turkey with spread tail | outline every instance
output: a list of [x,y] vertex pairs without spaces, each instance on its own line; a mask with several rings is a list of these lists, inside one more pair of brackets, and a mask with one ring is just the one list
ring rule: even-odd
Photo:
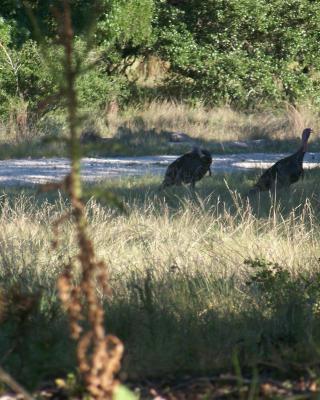
[[210,165],[211,167],[212,159],[210,152],[204,149],[194,147],[191,151],[183,155],[170,164],[167,169],[165,175],[163,182],[160,189],[175,185],[190,184],[193,189],[195,187],[195,183],[203,178],[208,171],[211,176]]
[[264,172],[254,186],[249,192],[249,194],[253,194],[257,192],[272,190],[275,188],[279,189],[284,187],[288,187],[292,184],[298,181],[303,175],[303,162],[304,156],[307,150],[307,146],[308,140],[312,131],[312,128],[305,128],[302,133],[302,142],[300,148],[293,154],[276,162],[275,164]]

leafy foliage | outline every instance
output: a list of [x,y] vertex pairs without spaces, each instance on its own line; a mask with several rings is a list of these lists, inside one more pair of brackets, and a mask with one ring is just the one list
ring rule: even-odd
[[[101,0],[97,8],[87,1],[73,0],[73,19],[80,51],[87,53],[87,62],[78,88],[82,104],[88,104],[101,109],[113,99],[125,104],[142,96],[144,92],[139,91],[139,85],[130,81],[127,73],[136,59],[143,60],[153,55],[168,63],[169,67],[165,84],[160,95],[193,101],[201,100],[208,104],[231,104],[236,107],[251,108],[288,101],[292,103],[307,99],[318,103],[320,90],[319,82],[320,56],[318,50],[320,26],[320,3],[309,0],[233,0],[229,1],[171,0]],[[9,99],[17,97],[17,78],[20,92],[28,103],[30,110],[38,110],[39,103],[55,94],[57,78],[43,63],[38,45],[33,41],[35,35],[22,3],[6,0],[1,10],[0,30],[2,43],[16,64],[22,65],[16,75],[8,68],[4,52],[0,49],[1,115],[8,114]],[[55,26],[52,9],[59,2],[32,2],[32,11],[39,20],[48,52],[55,56],[51,43]],[[83,46],[84,34],[96,21],[96,31],[90,40],[91,50]],[[54,101],[49,110],[60,102]],[[43,107],[40,112],[46,112],[49,108]]]
[[181,86],[181,76],[189,87],[189,91],[211,103],[226,102],[239,106],[256,106],[257,102],[276,102],[282,99],[292,101],[305,96],[317,96],[319,85],[317,75],[319,68],[319,56],[316,48],[318,41],[320,7],[317,2],[305,0],[272,1],[258,0],[250,1],[246,0],[218,1],[213,2],[193,0],[188,2],[180,1],[160,2],[158,26],[160,31],[165,25],[164,34],[159,33],[159,53],[172,62],[172,82],[178,80]]
[[285,342],[287,344],[293,344],[302,339],[306,330],[312,333],[314,321],[317,317],[319,309],[319,302],[320,286],[319,273],[312,276],[304,271],[299,272],[294,275],[282,266],[277,263],[268,262],[264,259],[247,259],[244,263],[253,269],[247,284],[255,295],[261,296],[259,304],[263,304],[266,319],[274,319],[282,322],[271,330],[268,340]]
[[[143,46],[151,43],[151,21],[153,13],[153,0],[140,1],[134,0],[118,2],[106,0],[101,3],[99,9],[84,2],[74,1],[73,18],[76,23],[77,40],[76,53],[76,60],[84,60],[82,67],[82,74],[77,87],[79,93],[80,105],[103,108],[110,100],[127,98],[129,83],[125,76],[125,70],[131,62],[128,58],[138,56]],[[54,8],[50,6],[50,2],[33,3],[32,12],[40,23],[46,21],[45,28],[40,24],[40,29],[44,36],[38,37],[26,15],[26,10],[21,6],[14,12],[10,11],[10,0],[2,10],[4,17],[0,18],[1,43],[0,54],[0,79],[2,83],[0,90],[1,107],[0,115],[7,117],[10,113],[9,103],[11,98],[22,97],[28,103],[30,110],[42,113],[61,105],[61,97],[57,91],[59,80],[61,83],[61,55],[58,48],[53,44],[55,23],[54,18]],[[88,32],[88,26],[97,20],[97,32],[92,38],[82,37],[83,33]],[[43,59],[51,59],[49,68]],[[9,56],[13,64],[8,68]],[[90,47],[85,44],[89,39]],[[37,43],[40,39],[41,46]],[[44,58],[42,52],[46,54]],[[34,35],[36,40],[32,39]]]

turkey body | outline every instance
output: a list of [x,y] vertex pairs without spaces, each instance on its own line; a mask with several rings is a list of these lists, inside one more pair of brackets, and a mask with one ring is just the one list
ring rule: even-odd
[[207,150],[196,148],[190,152],[185,154],[177,159],[172,163],[168,166],[161,188],[163,188],[174,185],[189,184],[193,187],[195,186],[195,183],[203,178],[207,172],[211,173],[210,167],[212,162],[212,158],[210,153]]
[[292,184],[298,181],[303,175],[303,161],[307,146],[307,142],[312,130],[310,128],[306,128],[303,132],[302,137],[302,144],[298,151],[290,156],[282,159],[277,162],[271,167],[264,172],[259,179],[250,192],[259,191],[265,191],[274,189],[275,187],[279,188],[288,187]]
[[255,187],[261,191],[271,190],[275,185],[280,188],[281,187],[289,186],[294,183],[298,181],[303,174],[303,167],[302,165],[304,153],[297,156],[295,154],[278,161],[271,167],[262,174],[255,186]]

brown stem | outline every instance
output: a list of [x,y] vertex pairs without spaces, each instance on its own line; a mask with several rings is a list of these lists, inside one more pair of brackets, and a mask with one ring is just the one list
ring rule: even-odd
[[10,387],[15,393],[19,393],[23,396],[25,400],[34,400],[34,398],[17,382],[16,382],[14,378],[10,375],[0,366],[0,380]]
[[[71,289],[72,284],[70,274],[66,271],[59,281],[60,296],[68,310],[71,328],[74,338],[78,339],[77,355],[78,357],[79,369],[89,392],[96,400],[111,399],[113,390],[115,386],[114,374],[118,371],[123,350],[123,346],[119,339],[106,335],[104,327],[104,314],[103,307],[97,296],[96,287],[97,283],[104,287],[106,286],[106,264],[97,261],[92,243],[87,234],[87,224],[84,205],[81,200],[82,195],[80,173],[80,145],[78,128],[77,105],[77,99],[75,87],[76,76],[79,69],[74,60],[72,19],[69,1],[63,0],[64,9],[62,14],[61,41],[64,47],[65,57],[64,71],[66,84],[65,91],[67,100],[68,120],[70,135],[70,145],[71,173],[65,181],[66,188],[70,196],[77,235],[77,239],[79,250],[78,259],[81,266],[82,274],[78,288]],[[83,334],[79,322],[83,317],[85,313],[90,324],[90,330]],[[87,304],[86,312],[78,296],[79,292],[83,294]]]

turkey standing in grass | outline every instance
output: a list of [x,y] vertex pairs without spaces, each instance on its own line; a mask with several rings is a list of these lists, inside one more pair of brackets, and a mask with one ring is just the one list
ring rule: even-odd
[[194,188],[196,182],[202,179],[208,171],[211,177],[210,167],[212,162],[212,158],[210,153],[206,150],[195,147],[194,146],[193,150],[187,153],[180,157],[168,166],[161,188],[162,189],[169,186],[176,185],[186,184],[190,183],[192,188]]
[[265,171],[254,186],[250,191],[249,194],[252,194],[258,192],[270,190],[274,189],[275,187],[280,188],[287,187],[296,182],[303,176],[303,163],[304,155],[307,150],[307,143],[312,130],[311,128],[307,128],[303,130],[302,137],[302,143],[300,148],[292,155],[278,161],[271,167]]

